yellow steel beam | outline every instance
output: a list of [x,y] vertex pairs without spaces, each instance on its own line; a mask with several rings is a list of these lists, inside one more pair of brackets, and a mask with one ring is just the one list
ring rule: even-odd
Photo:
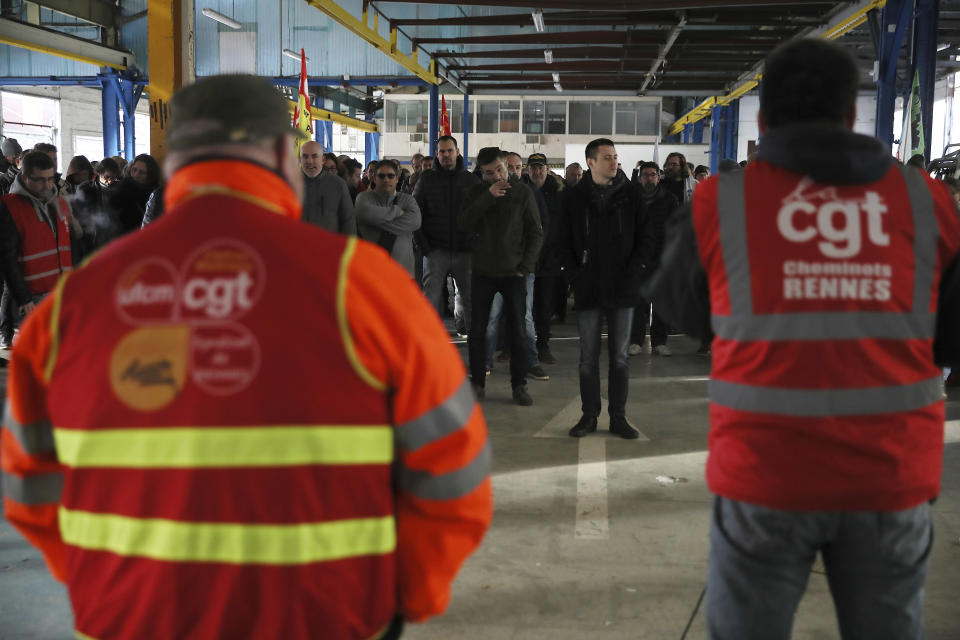
[[[367,132],[378,133],[379,129],[375,122],[366,121],[351,117],[311,105],[311,119],[314,121],[332,121],[349,127]],[[292,115],[296,106],[296,102],[288,101],[288,107]]]
[[111,48],[96,42],[87,40],[56,31],[5,18],[0,18],[0,43],[98,66],[124,70],[135,62],[135,56],[130,52]]
[[166,151],[165,134],[169,113],[169,102],[174,92],[182,86],[181,7],[182,0],[148,0],[148,39],[149,67],[150,133],[151,155],[162,164]]
[[306,0],[307,4],[316,8],[338,23],[357,35],[370,44],[425,81],[431,84],[441,84],[440,80],[432,69],[426,69],[418,63],[416,55],[409,56],[399,51],[397,44],[397,28],[391,28],[389,41],[382,37],[376,29],[377,13],[374,14],[375,25],[373,29],[367,26],[366,20],[361,21],[351,15],[334,1],[330,0]]
[[[757,87],[762,77],[762,73],[757,73],[754,77],[724,96],[711,97],[680,118],[671,126],[670,133],[674,135],[681,133],[685,125],[698,121],[710,115],[712,106],[716,105],[725,106]],[[847,33],[867,21],[867,14],[872,10],[886,6],[886,0],[872,0],[834,24],[829,26],[816,36],[824,39],[833,40]]]

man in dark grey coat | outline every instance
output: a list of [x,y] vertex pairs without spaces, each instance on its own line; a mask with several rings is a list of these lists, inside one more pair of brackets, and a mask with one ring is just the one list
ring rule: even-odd
[[357,235],[357,228],[353,205],[346,182],[335,174],[324,172],[322,146],[314,141],[308,141],[301,147],[301,170],[304,176],[304,194],[302,220],[333,232],[349,235]]

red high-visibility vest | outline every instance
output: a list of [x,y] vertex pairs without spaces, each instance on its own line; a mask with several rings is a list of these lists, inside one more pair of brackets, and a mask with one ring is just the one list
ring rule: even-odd
[[938,494],[941,473],[944,413],[942,374],[933,362],[932,349],[940,274],[955,257],[960,240],[957,212],[945,190],[913,169],[894,166],[874,184],[820,185],[800,174],[762,162],[754,162],[743,172],[721,174],[701,184],[693,195],[693,218],[699,252],[709,281],[713,331],[713,367],[709,388],[711,425],[707,477],[711,490],[725,497],[785,510],[896,510],[912,507]]
[[72,270],[69,221],[70,207],[62,197],[57,197],[60,214],[56,221],[56,232],[45,221],[40,219],[33,204],[27,199],[17,194],[7,194],[3,199],[19,232],[20,238],[20,253],[18,260],[22,275],[31,294],[38,295],[50,292],[54,287],[61,274]]

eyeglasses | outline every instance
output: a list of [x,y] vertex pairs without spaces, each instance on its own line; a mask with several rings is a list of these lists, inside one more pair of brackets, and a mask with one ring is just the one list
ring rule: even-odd
[[644,172],[640,174],[643,177],[650,178],[655,177],[659,177],[659,173],[657,172]]
[[389,174],[377,173],[376,176],[377,177],[381,179],[395,179],[397,176],[393,173]]

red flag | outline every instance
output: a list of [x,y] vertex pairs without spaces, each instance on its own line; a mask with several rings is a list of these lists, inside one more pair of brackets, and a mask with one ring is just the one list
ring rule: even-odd
[[439,130],[440,136],[450,136],[451,133],[449,117],[445,101],[445,96],[442,96],[442,104],[439,125]]
[[[307,76],[306,59],[304,49],[301,49],[301,68],[298,100],[294,111],[293,122],[293,126],[304,132],[308,140],[312,138],[313,133],[309,94],[307,84]],[[306,140],[299,140],[297,144],[297,150],[299,155],[300,148]]]

